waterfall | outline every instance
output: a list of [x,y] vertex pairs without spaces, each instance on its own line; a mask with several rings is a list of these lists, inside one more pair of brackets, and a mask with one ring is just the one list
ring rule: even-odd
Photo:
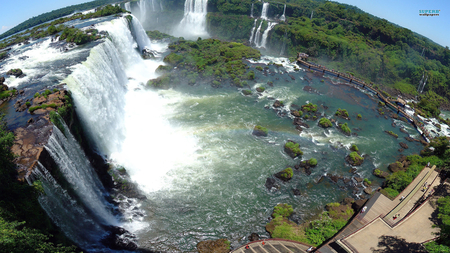
[[99,179],[94,169],[86,157],[83,151],[73,136],[68,129],[64,122],[61,122],[66,129],[64,135],[57,127],[53,127],[53,133],[45,147],[58,166],[59,170],[70,184],[73,188],[75,192],[89,210],[101,221],[105,224],[112,225],[116,225],[117,221],[108,208],[106,208],[107,203],[105,199],[107,193]]
[[146,0],[140,0],[138,4],[140,9],[140,19],[141,23],[144,23],[146,18],[146,13],[147,9],[146,4]]
[[144,29],[139,21],[134,17],[133,17],[131,23],[132,21],[132,28],[135,39],[138,45],[139,51],[140,52],[142,53],[143,49],[147,48],[151,49],[151,42]]
[[252,3],[251,8],[251,15],[252,19],[254,16],[253,15],[253,11],[254,3]]
[[311,13],[310,20],[312,20],[313,16],[313,10]]
[[260,31],[263,23],[263,20],[261,20],[260,24],[257,29],[255,36],[254,42],[258,48],[259,43],[260,45],[261,37],[262,35]]
[[280,18],[281,21],[285,22],[286,20],[285,13],[286,9],[286,5],[285,3],[283,13],[281,17]]
[[263,3],[263,5],[261,15],[261,19],[266,20],[268,19],[267,14],[269,7],[269,3]]
[[79,246],[85,249],[103,247],[99,242],[101,235],[105,233],[100,224],[89,216],[81,205],[69,195],[53,177],[47,169],[39,162],[30,176],[41,181],[45,193],[41,195],[38,200],[40,204],[47,214],[66,236]]
[[[77,65],[75,70],[65,81],[72,93],[74,100],[77,105],[76,109],[81,118],[89,136],[91,141],[101,153],[106,154],[116,153],[120,151],[120,144],[117,140],[121,139],[124,130],[122,124],[124,112],[123,108],[125,101],[122,93],[126,92],[125,86],[127,79],[122,62],[116,49],[111,41],[107,40],[104,43],[100,44],[92,49],[90,55],[84,63]],[[132,50],[128,56],[123,56],[125,62],[131,62],[134,54],[140,57],[136,51]],[[130,33],[131,41],[132,37]]]
[[209,36],[206,29],[207,0],[185,0],[184,16],[179,25],[177,31],[177,35],[181,35],[185,37],[194,39],[199,36],[204,36],[208,37]]
[[129,11],[130,13],[131,11],[131,6],[130,2],[126,2],[124,5],[125,10]]
[[253,28],[252,28],[249,41],[250,45],[252,45],[255,34],[256,27],[257,21],[257,19],[255,19],[254,22]]
[[269,22],[268,25],[267,29],[264,31],[260,45],[258,47],[262,48],[266,48],[267,38],[268,38],[268,34],[270,31],[277,23],[273,22]]

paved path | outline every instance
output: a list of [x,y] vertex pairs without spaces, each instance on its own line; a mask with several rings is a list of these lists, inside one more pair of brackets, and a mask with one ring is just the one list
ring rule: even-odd
[[[420,243],[435,238],[434,232],[439,230],[432,227],[432,223],[429,218],[434,210],[427,201],[418,207],[419,203],[428,197],[435,186],[439,185],[440,180],[434,165],[433,168],[425,167],[407,188],[403,191],[392,201],[377,191],[366,204],[367,208],[365,213],[360,213],[339,233],[331,240],[315,252],[330,253],[339,251],[356,252],[372,252],[372,249],[377,249],[378,240],[382,235],[393,236],[398,236],[403,238],[409,242],[416,242]],[[431,185],[423,192],[423,186],[426,182],[426,186]],[[399,218],[393,219],[393,215],[400,214]],[[401,201],[402,196],[405,198]]]
[[267,239],[263,240],[255,241],[242,246],[237,249],[232,251],[238,253],[307,253],[311,246],[297,242],[281,239]]

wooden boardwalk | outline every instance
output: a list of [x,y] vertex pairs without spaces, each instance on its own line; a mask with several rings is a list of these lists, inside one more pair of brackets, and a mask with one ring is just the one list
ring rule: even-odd
[[423,128],[423,124],[418,121],[406,113],[400,106],[393,103],[380,92],[373,88],[371,84],[368,84],[361,80],[353,76],[346,74],[337,72],[315,64],[310,63],[299,58],[296,61],[300,64],[307,67],[309,69],[314,70],[320,72],[324,74],[330,74],[350,83],[358,85],[362,88],[378,96],[378,98],[399,115],[407,119],[418,131],[425,140],[425,141],[429,142],[431,139],[428,132]]
[[[352,221],[347,224],[346,227],[325,244],[319,248],[316,252],[326,253],[335,252],[367,252],[360,249],[366,247],[361,238],[364,236],[375,235],[382,235],[383,233],[400,236],[405,235],[411,240],[415,240],[421,242],[434,238],[430,233],[425,235],[421,234],[417,236],[410,231],[411,222],[405,223],[413,216],[417,217],[423,220],[423,226],[426,231],[433,231],[428,219],[429,215],[425,215],[430,211],[430,206],[422,207],[429,203],[425,201],[431,195],[434,187],[440,184],[438,173],[435,170],[435,165],[433,168],[425,167],[417,177],[392,201],[377,191],[366,203],[366,212],[357,214]],[[431,185],[424,190],[423,185]],[[393,217],[398,214],[401,215],[394,220]],[[422,213],[419,215],[417,214],[420,209]],[[371,237],[372,241],[376,237]],[[360,235],[356,236],[357,233],[361,233]]]
[[311,252],[307,249],[314,250],[312,246],[297,242],[288,240],[273,238],[275,239],[269,239],[254,241],[240,247],[232,251],[238,253],[304,253]]

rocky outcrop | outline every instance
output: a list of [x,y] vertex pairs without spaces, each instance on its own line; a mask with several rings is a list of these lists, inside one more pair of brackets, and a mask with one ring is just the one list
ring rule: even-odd
[[266,181],[265,186],[269,191],[273,189],[276,190],[280,189],[280,187],[277,183],[275,179],[270,177],[271,178],[267,178]]
[[299,144],[293,141],[289,140],[288,140],[286,144],[284,146],[284,150],[290,157],[295,158],[299,156],[303,155],[303,152],[300,150],[299,145]]
[[402,163],[398,161],[395,162],[390,164],[388,167],[389,170],[394,173],[395,172],[401,171],[405,169],[402,168],[404,167]]
[[284,105],[283,101],[276,100],[273,105],[274,108],[279,108],[284,106]]
[[151,59],[155,58],[155,57],[158,53],[157,51],[149,49],[150,48],[144,48],[142,51],[142,57],[145,59]]
[[261,136],[265,137],[268,136],[268,132],[267,128],[263,127],[259,125],[256,125],[253,130],[252,134],[256,136]]
[[282,180],[283,181],[287,182],[287,181],[291,180],[291,179],[293,176],[293,169],[289,167],[290,168],[287,168],[275,174],[274,176]]
[[137,249],[138,248],[136,236],[128,231],[121,227],[112,226],[108,226],[110,227],[107,227],[108,233],[101,241],[105,246],[111,249],[116,250],[124,250],[133,251]]
[[352,152],[345,158],[346,162],[353,166],[359,166],[364,162],[364,158],[360,156],[357,152]]
[[409,148],[408,145],[402,142],[400,142],[399,145],[404,149],[408,149]]
[[386,178],[389,176],[389,173],[381,170],[379,169],[374,169],[372,173],[374,176],[385,179]]
[[197,249],[199,253],[228,253],[230,250],[230,242],[226,239],[220,239],[216,240],[212,240],[202,241],[197,244]]
[[8,75],[12,75],[16,77],[21,77],[25,76],[21,69],[11,69],[6,73]]

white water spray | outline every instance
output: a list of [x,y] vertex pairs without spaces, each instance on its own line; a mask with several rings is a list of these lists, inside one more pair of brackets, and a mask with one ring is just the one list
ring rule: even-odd
[[252,3],[251,8],[251,16],[253,19],[253,11],[254,3]]
[[146,19],[147,11],[146,0],[140,0],[138,4],[140,9],[140,19],[141,23],[144,23]]
[[281,17],[280,16],[280,20],[284,22],[285,20],[286,22],[285,10],[286,12],[286,5],[285,3],[283,13]]
[[255,36],[256,25],[257,23],[257,19],[255,19],[254,22],[253,28],[252,28],[249,41],[250,45],[254,44],[253,43],[253,40]]
[[186,0],[185,5],[184,12],[184,16],[176,30],[176,34],[183,36],[187,38],[195,39],[197,37],[209,37],[209,36],[206,30],[207,1],[208,0]]
[[131,6],[130,2],[126,2],[124,5],[125,10],[132,12],[131,11]]
[[262,12],[261,11],[261,16],[260,18],[264,20],[267,20],[268,18],[267,14],[269,7],[269,3],[263,3]]

